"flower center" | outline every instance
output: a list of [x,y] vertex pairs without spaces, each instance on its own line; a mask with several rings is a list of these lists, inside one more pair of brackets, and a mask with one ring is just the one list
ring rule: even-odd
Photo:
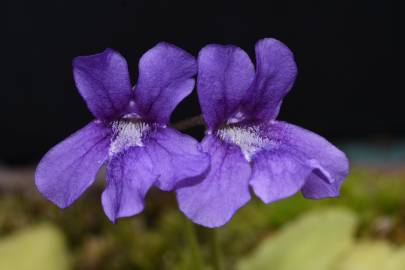
[[112,128],[113,134],[112,139],[109,150],[109,155],[111,156],[129,147],[133,146],[137,146],[141,147],[144,146],[143,141],[144,138],[147,133],[151,131],[152,125],[138,120],[130,119],[123,119],[116,121],[112,122]]
[[228,125],[218,130],[217,131],[217,136],[226,142],[235,144],[239,146],[247,161],[251,161],[252,156],[258,151],[269,145],[272,141],[268,138],[262,135],[261,129],[260,125],[244,126],[245,127]]

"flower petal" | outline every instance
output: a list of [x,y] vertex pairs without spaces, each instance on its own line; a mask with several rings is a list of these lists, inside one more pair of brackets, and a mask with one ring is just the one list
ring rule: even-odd
[[144,199],[147,192],[159,176],[153,172],[153,165],[148,155],[143,147],[131,147],[113,156],[107,168],[107,184],[102,196],[102,203],[105,213],[113,223],[118,218],[131,216],[140,213],[144,208]]
[[101,53],[88,56],[84,56],[76,57],[73,62],[73,68],[76,85],[80,93],[86,102],[88,107],[95,117],[99,119],[104,119],[111,120],[120,116],[124,113],[128,105],[131,94],[131,85],[126,60],[117,52],[107,49]]
[[[254,191],[264,202],[269,202],[292,195],[302,187],[303,194],[307,197],[315,197],[319,198],[324,197],[336,196],[341,183],[347,175],[349,170],[348,161],[345,154],[319,135],[294,125],[278,121],[273,121],[261,131],[267,135],[270,140],[264,149],[253,156],[254,173],[251,182]],[[270,173],[270,167],[266,170],[264,161],[271,166],[272,171]]]
[[251,169],[249,163],[244,158],[243,154],[237,146],[223,141],[214,136],[209,135],[202,141],[202,147],[211,157],[211,167],[209,172],[199,184],[181,188],[177,190],[177,198],[181,211],[194,222],[207,227],[218,227],[223,225],[229,221],[235,212],[249,201],[251,197],[249,192],[248,181],[251,173]]
[[311,199],[321,199],[335,197],[339,196],[340,192],[340,189],[344,179],[342,178],[332,183],[324,182],[322,176],[315,174],[311,174],[308,178],[306,182],[301,191],[304,197]]
[[293,54],[286,45],[275,39],[268,38],[257,41],[256,48],[256,76],[245,98],[246,103],[244,108],[251,117],[260,120],[266,121],[277,118],[283,97],[288,93],[292,86],[296,77],[297,69]]
[[140,60],[139,65],[139,76],[134,95],[136,105],[141,115],[145,118],[154,122],[166,124],[170,119],[171,113],[180,102],[191,93],[194,87],[194,79],[191,78],[196,74],[196,62],[194,57],[183,50],[167,43],[160,43],[145,53]]
[[200,144],[193,138],[187,135],[183,134],[172,128],[158,128],[157,130],[146,137],[144,141],[145,146],[145,150],[148,154],[154,166],[154,172],[159,175],[156,185],[161,189],[167,191],[174,189],[176,187],[184,185],[188,185],[189,182],[193,182],[193,178],[201,175],[206,172],[209,167],[210,160],[208,154],[202,152]]
[[65,208],[75,201],[94,181],[98,171],[108,157],[108,149],[110,142],[110,130],[101,123],[97,122],[92,122],[51,149],[41,160],[36,170],[35,177],[36,186],[41,193],[50,200],[61,208]]
[[206,122],[211,129],[214,129],[225,122],[236,114],[239,106],[254,78],[254,67],[248,55],[240,48],[233,46],[225,46],[212,44],[205,47],[200,51],[198,59],[198,74],[197,89],[202,111]]
[[291,153],[282,151],[261,151],[255,155],[252,161],[252,175],[250,183],[256,195],[264,202],[268,204],[269,203],[289,197],[300,191],[305,182],[306,178],[311,174],[313,168],[309,166],[300,160]]

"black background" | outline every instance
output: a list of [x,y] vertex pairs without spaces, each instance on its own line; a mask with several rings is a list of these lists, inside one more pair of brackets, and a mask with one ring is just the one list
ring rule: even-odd
[[[254,60],[254,44],[260,38],[275,37],[287,44],[295,54],[299,72],[295,86],[285,101],[279,118],[315,131],[334,141],[351,139],[366,140],[374,138],[397,138],[405,134],[402,89],[394,82],[393,26],[391,1],[384,0],[354,1],[343,0],[337,1],[212,1],[141,1],[119,0],[115,1],[57,0],[50,1],[8,0],[6,11],[6,29],[2,39],[7,47],[3,54],[0,116],[1,114],[0,162],[15,164],[35,162],[53,145],[71,133],[85,125],[92,117],[75,88],[72,76],[71,61],[74,56],[97,53],[108,47],[118,50],[127,58],[133,82],[136,82],[138,58],[147,50],[160,41],[170,42],[196,55],[201,47],[209,43],[235,44],[246,50]],[[200,113],[195,93],[177,108],[171,120],[175,121]]]

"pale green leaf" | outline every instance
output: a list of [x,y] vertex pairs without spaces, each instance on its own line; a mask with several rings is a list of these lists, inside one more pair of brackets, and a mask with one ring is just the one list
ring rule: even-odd
[[348,248],[352,245],[354,232],[357,222],[355,215],[347,210],[338,208],[329,209],[313,212],[305,215],[281,229],[279,232],[267,238],[247,257],[241,260],[237,265],[237,270],[330,270],[333,265]]
[[69,270],[69,256],[67,252],[63,236],[59,230],[53,226],[49,225],[42,225],[23,230],[3,238],[0,237],[0,269],[21,270]]

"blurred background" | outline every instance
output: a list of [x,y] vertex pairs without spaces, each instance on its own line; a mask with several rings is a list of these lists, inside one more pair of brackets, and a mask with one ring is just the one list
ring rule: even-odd
[[[1,125],[0,142],[0,270],[51,269],[192,269],[191,253],[184,236],[185,220],[178,210],[173,194],[153,191],[148,195],[146,211],[138,216],[121,220],[115,225],[111,225],[101,210],[100,195],[104,185],[104,175],[100,173],[98,182],[70,208],[62,211],[40,196],[33,185],[33,175],[36,164],[48,149],[85,125],[92,117],[74,86],[71,63],[74,56],[98,53],[108,46],[122,53],[128,62],[132,79],[136,83],[138,60],[143,53],[160,41],[170,42],[196,55],[201,47],[210,43],[233,44],[240,46],[254,59],[254,45],[257,40],[266,37],[274,37],[286,43],[294,53],[299,70],[297,81],[284,102],[279,118],[319,133],[347,152],[352,169],[339,198],[321,201],[304,200],[301,195],[267,206],[256,199],[237,213],[231,222],[218,231],[226,269],[318,270],[405,269],[405,143],[404,96],[394,69],[392,0],[348,1],[201,1],[61,0],[48,1],[6,0],[5,28],[2,39],[6,49],[2,57],[2,84],[0,114]],[[200,114],[195,92],[177,108],[172,117],[172,123]],[[206,229],[197,228],[208,270],[211,259]],[[203,127],[185,131],[197,138],[202,138]]]

